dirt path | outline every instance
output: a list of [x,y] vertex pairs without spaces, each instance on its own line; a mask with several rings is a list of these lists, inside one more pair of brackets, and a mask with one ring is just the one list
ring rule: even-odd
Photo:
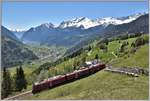
[[113,55],[117,58],[118,57],[113,51],[112,54]]

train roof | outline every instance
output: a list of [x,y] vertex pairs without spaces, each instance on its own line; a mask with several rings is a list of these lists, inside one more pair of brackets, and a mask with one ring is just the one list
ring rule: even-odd
[[92,63],[92,61],[87,61],[85,62],[87,65],[91,65]]
[[42,80],[44,81],[39,82],[35,82],[34,85],[36,85],[44,83],[48,81],[53,80],[60,77],[63,77],[65,75],[56,75],[58,76],[54,76],[47,79]]

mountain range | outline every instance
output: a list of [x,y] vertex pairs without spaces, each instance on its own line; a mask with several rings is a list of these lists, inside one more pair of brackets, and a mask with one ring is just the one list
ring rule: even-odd
[[67,52],[72,52],[84,46],[89,43],[90,43],[91,40],[94,40],[102,38],[107,38],[116,36],[124,34],[147,33],[148,33],[148,26],[149,26],[148,22],[149,14],[145,13],[140,13],[138,14],[132,15],[124,17],[116,18],[110,17],[92,20],[88,18],[84,17],[76,18],[72,20],[67,21],[63,21],[59,26],[56,26],[51,23],[45,23],[40,25],[36,27],[33,27],[26,31],[11,30],[11,31],[6,28],[3,26],[1,27],[2,33],[2,58],[2,66],[6,66],[7,67],[12,66],[18,64],[23,61],[28,61],[36,59],[38,59],[36,55],[31,51],[27,48],[25,46],[30,43],[35,44],[52,45],[61,46],[69,48]]
[[[73,20],[64,21],[58,26],[56,26],[51,23],[45,23],[40,25],[36,27],[33,27],[28,30],[24,32],[20,38],[21,41],[27,44],[34,43],[52,45],[56,45],[61,46],[70,47],[79,43],[88,38],[92,36],[97,36],[97,34],[100,34],[104,36],[104,34],[104,33],[109,32],[113,29],[116,28],[118,29],[117,25],[118,26],[124,26],[131,23],[133,25],[132,22],[138,22],[138,19],[143,16],[148,14],[144,13],[139,13],[137,14],[136,14],[124,17],[116,18],[112,17],[100,18],[93,20],[90,19],[85,17],[81,17],[72,19]],[[134,33],[134,32],[131,27],[129,31],[125,33]],[[114,31],[116,32],[112,32],[112,34],[118,34],[118,32]],[[118,27],[121,28],[123,30],[124,28],[122,27]],[[146,32],[148,31],[144,30],[142,31]],[[141,26],[143,25],[139,25],[139,27]],[[108,36],[106,33],[105,35]],[[124,30],[123,33],[125,32]],[[145,23],[147,23],[146,21]],[[110,32],[109,34],[111,34]]]
[[111,17],[100,18],[92,20],[88,18],[84,17],[76,18],[68,21],[64,21],[57,27],[61,28],[76,27],[83,27],[81,28],[86,29],[100,25],[106,26],[110,24],[112,24],[116,25],[121,24],[128,23],[136,19],[140,16],[145,14],[146,13],[141,14],[143,13],[137,13],[139,14],[129,15],[131,16],[117,18]]
[[113,25],[111,24],[104,29],[104,30],[99,33],[92,35],[92,36],[85,39],[80,42],[67,50],[66,54],[71,54],[79,49],[80,49],[88,44],[93,40],[100,40],[100,38],[109,38],[116,37],[121,35],[125,35],[130,34],[128,35],[136,34],[140,34],[138,33],[144,34],[148,34],[149,32],[149,14],[144,14],[146,15],[143,15],[139,17],[135,20],[129,23],[121,24],[117,25]]

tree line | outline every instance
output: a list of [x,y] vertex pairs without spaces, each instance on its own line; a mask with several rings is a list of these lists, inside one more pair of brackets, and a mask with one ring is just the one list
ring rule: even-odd
[[22,66],[18,67],[20,68],[16,68],[16,72],[14,76],[11,76],[10,72],[9,71],[6,67],[3,68],[2,73],[2,87],[1,91],[2,89],[1,95],[2,99],[8,97],[8,95],[12,94],[12,92],[21,91],[22,91],[22,90],[27,88],[27,82],[25,77],[24,70],[23,71]]

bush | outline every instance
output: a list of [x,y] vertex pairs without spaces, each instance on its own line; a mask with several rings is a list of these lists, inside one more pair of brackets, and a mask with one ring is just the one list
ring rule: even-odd
[[99,57],[97,53],[95,56],[95,59],[99,59]]
[[136,48],[132,48],[131,51],[131,53],[135,53],[136,52]]
[[142,33],[134,33],[136,34],[131,34],[127,37],[132,38],[137,37],[142,35]]
[[103,50],[104,49],[106,48],[106,45],[103,43],[102,42],[99,46],[99,48]]
[[140,38],[137,38],[135,42],[135,46],[137,46],[137,47],[141,45],[145,44],[145,40],[143,38],[139,37]]
[[131,47],[138,47],[145,44],[149,42],[149,37],[147,36],[143,36],[145,37],[140,37],[135,40],[131,45]]
[[149,43],[149,36],[143,36],[143,38],[145,42],[145,43]]
[[98,43],[98,44],[102,44],[103,43],[107,45],[109,44],[109,40],[106,38],[105,38]]
[[119,52],[124,52],[124,47],[128,45],[129,43],[127,41],[123,41],[123,42],[119,50]]
[[37,80],[38,78],[37,82],[38,80],[39,82],[43,80],[48,78],[49,74],[48,76],[48,71],[46,70],[42,70],[38,76]]

